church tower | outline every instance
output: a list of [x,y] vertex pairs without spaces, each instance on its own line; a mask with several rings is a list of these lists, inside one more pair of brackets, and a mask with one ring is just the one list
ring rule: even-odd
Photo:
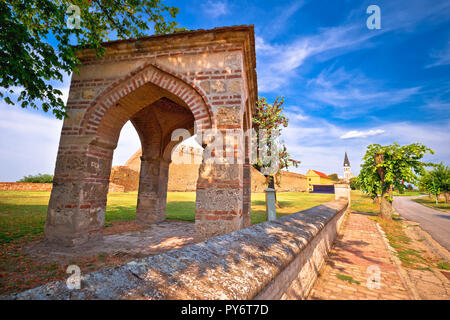
[[353,177],[354,177],[351,171],[350,163],[348,159],[347,153],[345,151],[344,165],[343,163],[344,169],[344,180],[348,182]]

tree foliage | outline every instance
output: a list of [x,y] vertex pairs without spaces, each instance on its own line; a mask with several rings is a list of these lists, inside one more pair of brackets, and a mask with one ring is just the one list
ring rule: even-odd
[[438,195],[444,193],[446,201],[448,202],[450,186],[450,167],[446,166],[441,161],[441,163],[434,165],[431,170],[427,170],[421,175],[419,183],[419,187],[424,190],[431,194],[435,195],[436,199],[436,202],[438,202]]
[[32,183],[52,183],[53,181],[53,175],[49,174],[40,174],[40,173],[36,175],[29,175],[17,181],[17,182]]
[[[286,169],[291,166],[297,167],[300,162],[291,158],[284,143],[280,138],[282,129],[287,127],[289,122],[283,113],[283,109],[284,97],[277,97],[273,104],[268,103],[266,98],[260,97],[257,102],[256,111],[252,119],[253,127],[257,133],[253,138],[254,145],[257,146],[257,155],[253,160],[253,166],[265,175],[268,183],[269,187],[274,187],[275,182],[278,186],[280,182],[281,170]],[[264,169],[271,168],[270,172]]]
[[354,177],[350,179],[349,182],[350,187],[352,190],[356,190],[360,189],[358,177]]
[[[102,56],[106,50],[102,47],[102,42],[113,39],[138,38],[152,33],[159,34],[169,33],[180,30],[174,20],[180,9],[167,6],[160,0],[11,0],[7,2],[0,0],[0,86],[3,90],[0,95],[7,104],[20,104],[22,108],[30,107],[38,108],[37,101],[42,101],[42,109],[47,112],[51,110],[56,117],[60,119],[66,115],[64,102],[61,98],[62,92],[50,84],[51,81],[62,82],[64,73],[69,74],[73,71],[77,71],[77,66],[80,62],[75,55],[76,46],[94,49],[98,57]],[[17,98],[12,97],[17,93],[17,89],[21,90]],[[74,23],[79,21],[79,25]]]
[[381,215],[386,218],[390,218],[392,211],[392,190],[395,189],[401,192],[405,190],[405,183],[409,183],[414,184],[418,183],[418,176],[422,175],[425,171],[424,167],[432,164],[422,162],[421,160],[426,153],[434,154],[433,150],[419,143],[401,146],[394,142],[392,145],[382,146],[378,144],[369,145],[365,154],[358,179],[358,183],[361,190],[369,194],[374,198],[381,194]]
[[339,181],[339,178],[337,173],[333,173],[333,174],[328,175],[329,178],[334,181]]

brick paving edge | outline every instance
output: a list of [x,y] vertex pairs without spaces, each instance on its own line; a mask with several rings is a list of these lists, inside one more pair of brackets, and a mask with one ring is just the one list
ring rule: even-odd
[[397,257],[395,249],[391,247],[385,233],[382,229],[378,222],[376,222],[377,228],[384,242],[384,243],[390,254],[392,259],[398,270],[399,276],[410,296],[414,300],[421,300],[420,296],[417,289],[410,279],[406,271],[402,267],[400,259]]

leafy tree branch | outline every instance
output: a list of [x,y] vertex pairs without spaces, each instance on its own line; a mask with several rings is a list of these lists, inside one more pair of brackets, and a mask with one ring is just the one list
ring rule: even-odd
[[[12,0],[0,2],[0,98],[9,105],[19,104],[23,108],[41,108],[45,111],[51,111],[59,119],[66,116],[64,101],[61,98],[62,92],[53,86],[50,82],[63,82],[63,74],[70,74],[77,71],[77,67],[80,63],[75,53],[79,48],[93,48],[99,58],[106,52],[101,43],[112,39],[139,38],[147,35],[171,33],[182,30],[175,19],[180,9],[163,4],[163,0]],[[68,23],[79,12],[79,26],[70,27]]]

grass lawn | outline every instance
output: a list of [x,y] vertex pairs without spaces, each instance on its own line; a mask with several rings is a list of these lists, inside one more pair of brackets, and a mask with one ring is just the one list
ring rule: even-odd
[[418,191],[411,191],[407,190],[403,193],[400,193],[395,191],[393,192],[393,196],[417,196],[425,194],[425,193]]
[[435,209],[445,212],[450,213],[450,203],[445,203],[445,201],[439,201],[436,205],[435,199],[430,199],[427,197],[420,197],[422,198],[414,199],[412,200],[422,205]]
[[[0,295],[14,292],[18,292],[38,286],[50,281],[67,279],[66,266],[54,261],[39,261],[30,257],[26,252],[25,248],[30,241],[42,239],[45,220],[50,192],[24,192],[0,191]],[[108,195],[107,210],[105,220],[106,231],[112,230],[123,221],[134,220],[137,200],[137,192],[130,193],[112,193]],[[294,213],[334,199],[333,194],[281,193],[277,195],[281,208],[277,210],[279,216]],[[181,193],[169,192],[167,202],[167,219],[194,221],[195,203],[195,192]],[[90,272],[106,267],[126,263],[133,258],[113,255],[100,255],[96,257],[86,257],[69,263],[76,264],[85,272]],[[251,222],[255,224],[265,221],[265,213],[264,194],[252,194],[252,203]]]
[[[50,192],[34,192],[0,191],[0,243],[6,243],[18,239],[22,240],[42,235]],[[105,227],[111,226],[113,222],[134,220],[137,200],[137,191],[128,193],[109,193],[108,198],[107,209],[105,219]],[[300,211],[334,199],[334,194],[320,194],[294,193],[281,193],[277,195],[281,208],[277,209],[278,217]],[[195,192],[180,193],[176,192],[169,192],[167,202],[167,219],[194,221],[195,203]],[[252,194],[252,206],[251,219],[252,225],[266,220],[265,213],[265,194]]]
[[375,204],[372,199],[368,196],[359,191],[355,190],[351,190],[351,209],[352,209],[359,212],[365,212],[377,214],[379,213],[379,204]]

